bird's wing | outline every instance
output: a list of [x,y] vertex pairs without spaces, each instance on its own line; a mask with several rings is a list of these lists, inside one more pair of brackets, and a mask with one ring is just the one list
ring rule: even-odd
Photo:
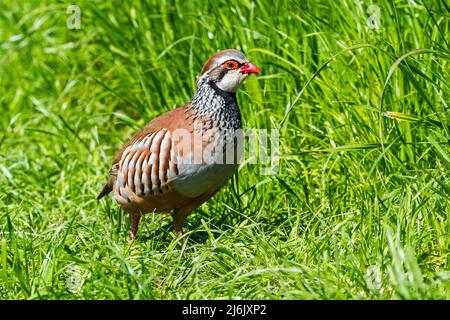
[[175,150],[170,132],[165,128],[141,137],[123,151],[121,159],[118,163],[116,172],[117,178],[117,195],[122,197],[128,200],[128,193],[133,193],[140,196],[153,195],[155,192],[162,193],[170,181],[178,175],[178,167],[177,167]]
[[[120,170],[123,176],[120,177],[123,185],[131,185],[136,188],[134,181],[130,180],[131,174],[134,176],[137,171],[142,174],[135,165],[152,164],[151,170],[156,170],[156,165],[153,165],[151,161],[158,160],[158,175],[159,173],[159,163],[162,171],[166,164],[162,162],[167,156],[165,147],[169,146],[173,152],[170,130],[179,127],[183,127],[186,119],[185,106],[183,106],[166,113],[159,117],[151,121],[133,136],[114,157],[107,181],[97,198],[100,199],[112,191]],[[151,171],[149,178],[154,179],[149,181],[150,182],[166,181],[167,176],[156,177],[156,171]],[[126,165],[126,170],[121,170],[121,166]],[[148,166],[145,170],[150,170]],[[170,163],[173,167],[174,162]],[[161,143],[164,143],[162,148]],[[145,184],[143,186],[145,191]]]

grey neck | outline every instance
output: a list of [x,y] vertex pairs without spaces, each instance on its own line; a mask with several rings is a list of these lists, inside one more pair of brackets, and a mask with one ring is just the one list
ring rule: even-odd
[[212,81],[208,81],[200,84],[190,103],[190,107],[197,115],[206,117],[217,123],[220,128],[236,130],[242,128],[241,117],[236,98],[236,94],[223,91]]

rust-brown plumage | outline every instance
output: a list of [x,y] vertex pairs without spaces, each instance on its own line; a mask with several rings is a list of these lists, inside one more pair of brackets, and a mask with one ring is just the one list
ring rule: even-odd
[[[197,146],[204,148],[222,148],[221,144],[241,128],[240,115],[235,96],[235,91],[249,74],[259,72],[258,68],[249,63],[243,54],[235,50],[225,50],[215,54],[204,64],[198,80],[198,88],[191,101],[185,105],[163,114],[151,121],[133,136],[114,157],[107,181],[97,198],[100,199],[113,190],[115,198],[123,210],[131,214],[132,219],[130,235],[132,239],[136,236],[141,215],[152,212],[173,212],[174,230],[182,235],[182,224],[190,212],[214,195],[221,188],[237,169],[237,163],[227,164],[216,164],[205,156],[201,157],[199,162],[191,162]],[[222,133],[225,140],[211,139],[211,133]],[[202,134],[197,134],[198,124],[202,127]]]

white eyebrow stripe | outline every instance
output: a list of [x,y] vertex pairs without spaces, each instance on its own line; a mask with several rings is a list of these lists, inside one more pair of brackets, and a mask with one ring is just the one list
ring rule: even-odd
[[[216,61],[215,66],[222,64],[227,61],[230,60],[234,60],[241,64],[249,62],[247,58],[244,56],[237,56],[236,53],[230,54],[232,53],[227,53],[229,54],[225,54],[217,58],[216,57],[215,63]],[[211,67],[210,70],[212,69]]]

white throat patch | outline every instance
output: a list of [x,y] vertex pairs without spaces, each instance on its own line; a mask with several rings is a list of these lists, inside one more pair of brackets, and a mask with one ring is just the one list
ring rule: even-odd
[[224,91],[229,92],[236,92],[243,82],[248,75],[249,74],[244,74],[242,73],[238,70],[230,70],[221,80],[217,82],[217,87]]

